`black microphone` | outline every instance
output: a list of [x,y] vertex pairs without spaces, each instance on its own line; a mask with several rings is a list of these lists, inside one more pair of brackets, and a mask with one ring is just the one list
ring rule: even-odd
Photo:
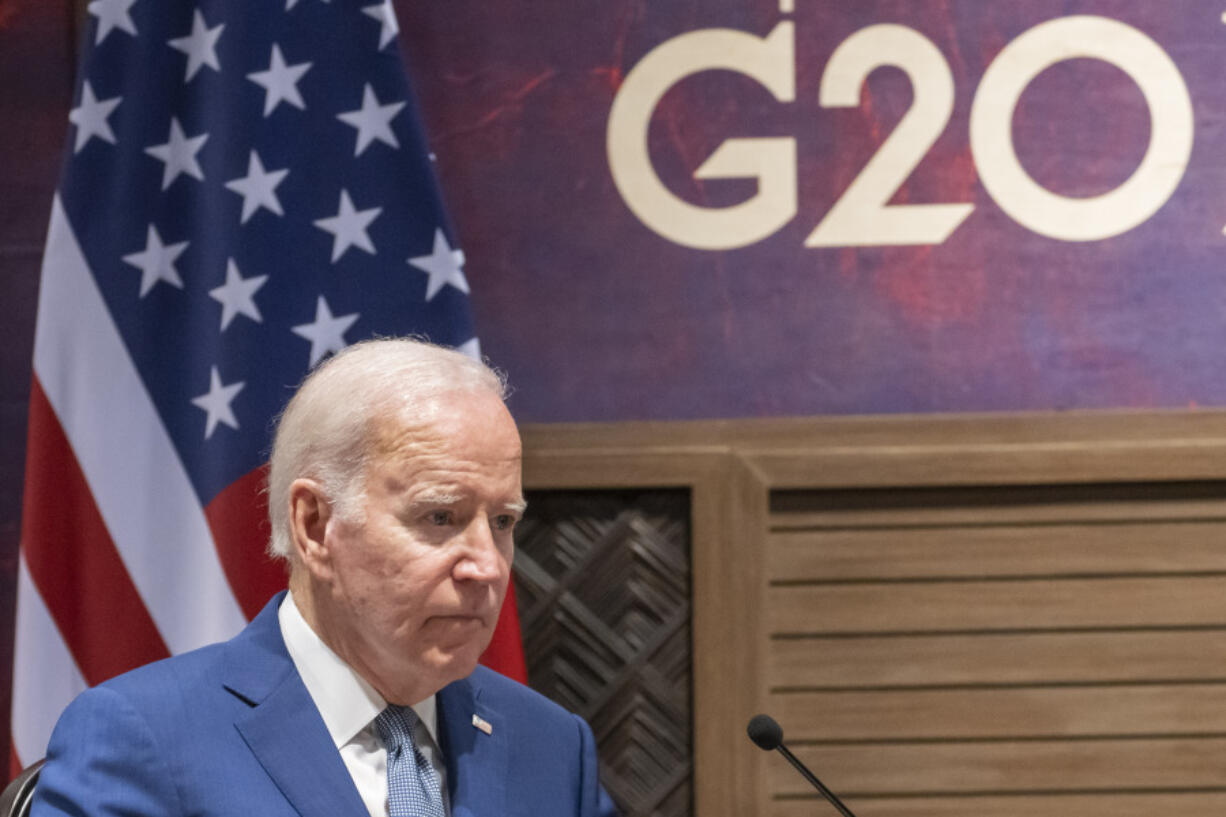
[[845,817],[856,817],[803,763],[791,753],[783,743],[783,730],[771,716],[759,713],[750,720],[747,729],[749,737],[757,746],[766,751],[778,750],[817,791]]

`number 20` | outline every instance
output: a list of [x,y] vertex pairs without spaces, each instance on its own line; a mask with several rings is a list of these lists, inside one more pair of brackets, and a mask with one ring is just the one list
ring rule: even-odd
[[[1178,68],[1157,43],[1135,28],[1105,17],[1072,16],[1041,23],[1010,42],[989,65],[977,90],[970,114],[970,146],[981,182],[996,204],[1018,223],[1043,236],[1066,241],[1095,241],[1123,233],[1146,221],[1171,197],[1183,176],[1191,154],[1194,126],[1191,100]],[[719,29],[686,33],[655,48],[627,75],[610,112],[607,147],[613,179],[628,206],[647,226],[676,243],[704,249],[729,249],[753,243],[774,233],[796,215],[795,140],[784,138],[726,140],[694,173],[699,178],[755,178],[760,186],[756,196],[731,208],[696,207],[674,195],[657,178],[648,153],[647,130],[653,110],[665,92],[685,76],[716,68],[739,71],[757,80],[781,102],[794,102],[793,24],[785,20],[765,38]],[[858,106],[862,86],[874,69],[891,65],[905,72],[914,90],[912,104],[893,132],[805,241],[808,247],[941,244],[975,209],[971,204],[887,204],[947,126],[954,105],[954,80],[940,49],[918,32],[900,25],[878,24],[855,32],[833,52],[822,78],[818,103],[827,108]],[[1083,198],[1064,197],[1039,186],[1020,165],[1012,140],[1012,118],[1023,91],[1038,74],[1061,61],[1081,57],[1103,60],[1124,71],[1139,87],[1149,108],[1152,135],[1145,156],[1128,181],[1103,195]]]

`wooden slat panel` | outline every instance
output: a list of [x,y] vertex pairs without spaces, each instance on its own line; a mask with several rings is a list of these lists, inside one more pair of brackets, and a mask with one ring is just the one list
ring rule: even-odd
[[995,683],[1014,684],[1100,682],[1132,682],[1144,680],[1226,680],[1226,630],[1201,631],[1112,632],[1096,633],[1039,633],[1014,635],[881,637],[772,639],[769,647],[768,676],[773,687],[924,686]]
[[[1226,813],[1226,793],[1129,794],[946,798],[896,798],[886,799],[840,798],[859,817],[1159,817],[1164,814],[1182,817],[1220,817]],[[823,802],[808,798],[774,801],[768,812],[771,817],[834,817],[835,810]]]
[[1208,685],[1065,688],[1058,687],[781,693],[771,696],[770,710],[785,729],[789,741],[813,741],[949,738],[955,739],[1077,736],[1226,734],[1226,684]]
[[773,534],[768,543],[767,573],[770,579],[811,580],[881,578],[1087,574],[1107,575],[1226,571],[1226,520],[1215,523],[1114,524],[977,527],[882,528],[792,531]]
[[[993,794],[1014,793],[1173,790],[1183,788],[1210,789],[1226,787],[1226,738],[1144,740],[1036,741],[993,743],[966,743],[822,746],[791,746],[792,750],[830,789],[843,796],[875,794],[970,793]],[[774,793],[787,795],[810,794],[812,790],[781,757],[768,765],[768,787]]]
[[1160,446],[1142,441],[1051,443],[1012,443],[908,445],[867,448],[851,446],[827,446],[785,451],[745,448],[742,455],[774,486],[786,489],[971,485],[1039,485],[1051,481],[1053,474],[1070,483],[1089,483],[1109,481],[1221,480],[1225,475],[1222,464],[1226,461],[1226,440],[1167,440]]
[[1226,577],[1210,577],[1031,581],[947,582],[772,587],[767,594],[768,626],[771,633],[904,632],[1055,628],[1147,627],[1193,625],[1221,625],[1226,623]]
[[[1070,486],[1062,501],[1041,501],[995,506],[968,505],[955,501],[942,501],[945,497],[938,495],[921,504],[912,504],[839,508],[774,510],[770,522],[772,531],[799,530],[827,527],[853,528],[857,527],[944,526],[990,524],[1035,524],[1099,522],[1116,523],[1127,521],[1150,523],[1161,521],[1220,522],[1226,519],[1226,503],[1219,499],[1150,501],[1121,498],[1116,501],[1074,501],[1076,486]],[[889,492],[873,492],[887,497]]]

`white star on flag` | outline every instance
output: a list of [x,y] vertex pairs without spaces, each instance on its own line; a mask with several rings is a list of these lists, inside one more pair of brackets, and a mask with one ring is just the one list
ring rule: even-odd
[[468,341],[455,348],[462,353],[475,360],[481,361],[481,355],[479,338],[473,337]]
[[340,195],[339,210],[336,216],[317,220],[313,224],[334,236],[331,260],[334,264],[351,246],[355,246],[371,254],[376,254],[375,248],[367,232],[367,228],[381,212],[382,208],[378,207],[360,211],[356,210],[346,190],[342,189]]
[[164,163],[162,189],[166,190],[179,175],[184,173],[203,182],[204,175],[196,155],[210,136],[206,133],[190,138],[186,137],[177,118],[172,118],[168,142],[146,148],[145,152]]
[[80,151],[94,135],[111,144],[116,144],[116,138],[107,120],[109,116],[122,100],[119,96],[104,100],[97,100],[90,83],[87,79],[83,84],[80,104],[69,112],[69,119],[77,128],[74,146],[74,154]]
[[170,245],[164,245],[155,226],[150,224],[147,229],[147,244],[143,251],[122,256],[125,262],[142,270],[141,286],[139,295],[142,299],[158,281],[164,281],[178,288],[183,289],[183,283],[173,264],[189,245],[188,240]]
[[236,430],[240,427],[230,404],[236,396],[245,386],[245,381],[223,386],[216,366],[212,366],[210,374],[210,388],[208,392],[192,399],[192,404],[204,410],[207,416],[204,438],[209,440],[219,422],[227,425]]
[[95,40],[96,45],[101,43],[113,29],[118,28],[134,36],[137,35],[137,30],[129,12],[136,0],[93,0],[87,7],[88,13],[96,17],[98,22]]
[[192,29],[189,35],[169,40],[169,46],[186,54],[188,58],[186,69],[185,82],[189,82],[202,66],[206,65],[220,72],[220,66],[216,50],[217,43],[225,24],[220,24],[209,30],[200,9],[196,9],[194,13]]
[[280,102],[284,101],[300,109],[305,109],[305,104],[296,84],[312,66],[311,61],[287,66],[278,44],[274,43],[271,48],[270,67],[266,70],[248,74],[247,78],[265,89],[264,117],[268,117]]
[[469,288],[461,266],[466,262],[463,251],[459,249],[452,250],[442,229],[436,229],[432,253],[428,255],[409,258],[406,262],[426,272],[429,276],[427,284],[426,301],[430,301],[446,285],[451,285],[467,295]]
[[381,3],[363,7],[362,11],[369,16],[379,21],[381,25],[380,40],[380,51],[395,39],[399,31],[398,23],[391,0],[384,0]]
[[226,280],[224,284],[209,291],[210,297],[222,304],[221,331],[225,330],[236,315],[243,314],[258,323],[262,323],[262,316],[254,302],[254,295],[266,282],[269,276],[265,275],[243,278],[233,259],[228,259],[227,263]]
[[398,149],[399,144],[391,127],[390,121],[407,104],[402,101],[381,105],[374,93],[372,86],[368,83],[364,87],[362,107],[358,110],[338,114],[337,118],[357,129],[357,138],[354,156],[359,156],[374,139]]
[[252,149],[250,153],[247,176],[238,178],[225,183],[226,188],[235,192],[244,197],[240,223],[245,223],[261,206],[280,216],[284,214],[275,190],[289,173],[288,169],[266,171],[256,151]]
[[342,335],[360,318],[358,313],[334,317],[324,297],[318,296],[317,309],[314,323],[298,325],[291,328],[294,333],[310,341],[311,345],[309,366],[313,366],[327,354],[339,351],[349,345]]

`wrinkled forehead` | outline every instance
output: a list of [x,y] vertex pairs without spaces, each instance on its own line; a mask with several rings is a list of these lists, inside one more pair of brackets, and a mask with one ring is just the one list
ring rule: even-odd
[[449,392],[410,403],[390,403],[373,417],[369,431],[369,455],[375,459],[389,458],[404,459],[420,456],[445,456],[449,454],[461,458],[497,462],[520,461],[522,452],[518,430],[513,419],[499,397],[487,391],[464,390]]

